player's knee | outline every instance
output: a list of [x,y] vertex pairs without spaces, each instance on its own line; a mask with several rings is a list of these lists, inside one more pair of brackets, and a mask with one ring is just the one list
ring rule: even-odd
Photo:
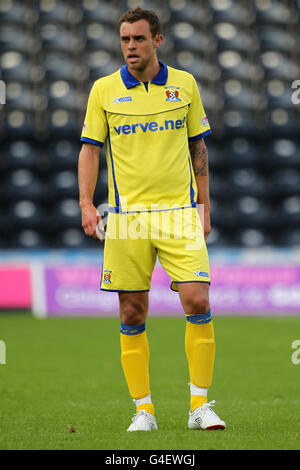
[[145,308],[143,304],[143,303],[136,301],[128,301],[121,304],[120,312],[121,322],[126,325],[136,325],[145,322],[146,316]]
[[197,294],[199,295],[195,295],[186,301],[185,310],[186,315],[204,314],[207,313],[210,307],[209,305],[209,301],[207,296],[202,294]]

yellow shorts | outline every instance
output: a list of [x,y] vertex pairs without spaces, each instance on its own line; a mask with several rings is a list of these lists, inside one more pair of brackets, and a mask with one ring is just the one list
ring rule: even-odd
[[196,207],[162,211],[143,212],[130,214],[109,213],[105,241],[101,282],[101,289],[108,291],[146,291],[150,289],[152,273],[156,262],[157,256],[162,266],[171,278],[171,288],[178,292],[177,283],[192,282],[210,282],[210,273],[208,255],[199,214]]

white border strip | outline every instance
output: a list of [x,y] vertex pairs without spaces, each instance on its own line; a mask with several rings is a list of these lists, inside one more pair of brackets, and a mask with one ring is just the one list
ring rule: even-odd
[[31,284],[32,294],[32,311],[34,316],[38,318],[44,318],[47,316],[46,301],[45,278],[44,268],[44,264],[39,262],[31,262],[30,265]]

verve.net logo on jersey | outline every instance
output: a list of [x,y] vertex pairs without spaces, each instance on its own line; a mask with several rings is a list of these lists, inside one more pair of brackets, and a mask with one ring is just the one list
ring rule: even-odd
[[136,133],[141,131],[144,133],[148,131],[153,132],[160,131],[177,130],[185,127],[185,123],[186,117],[182,119],[172,120],[173,119],[166,120],[161,123],[154,121],[149,122],[128,124],[116,126],[113,127],[114,130],[118,135],[123,134],[127,135]]

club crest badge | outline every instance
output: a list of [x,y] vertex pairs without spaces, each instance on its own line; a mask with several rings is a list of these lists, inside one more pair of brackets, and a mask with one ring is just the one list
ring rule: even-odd
[[112,271],[108,270],[105,270],[103,274],[103,283],[108,284],[112,283],[111,282],[111,275]]
[[179,87],[171,86],[168,87],[164,87],[166,88],[166,97],[167,95],[166,101],[173,102],[177,102],[182,100],[179,97]]

